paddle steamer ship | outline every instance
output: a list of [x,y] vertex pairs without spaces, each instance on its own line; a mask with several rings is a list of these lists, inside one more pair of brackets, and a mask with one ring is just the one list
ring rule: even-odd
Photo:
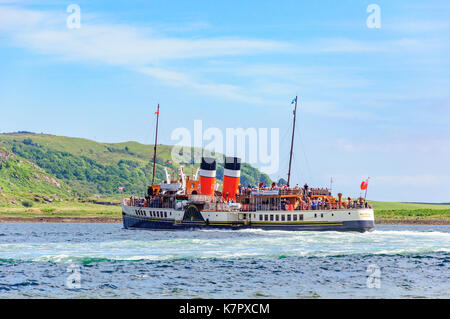
[[288,178],[287,185],[281,187],[274,184],[269,186],[261,185],[243,188],[240,184],[240,159],[236,157],[225,157],[222,192],[217,191],[216,178],[216,158],[203,157],[200,167],[194,175],[188,176],[183,171],[183,167],[179,167],[173,179],[166,168],[166,180],[159,184],[154,184],[159,113],[158,105],[153,167],[153,183],[148,188],[147,195],[141,198],[133,197],[122,199],[123,226],[130,229],[177,229],[210,228],[245,229],[250,228],[274,230],[339,231],[370,231],[375,227],[373,208],[362,198],[355,200],[348,198],[344,201],[340,192],[336,200],[327,188],[310,188],[306,185],[302,187],[289,187],[297,105],[297,98],[295,98],[295,105]]

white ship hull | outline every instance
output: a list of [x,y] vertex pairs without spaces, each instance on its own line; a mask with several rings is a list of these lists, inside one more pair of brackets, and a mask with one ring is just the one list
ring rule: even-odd
[[338,231],[359,231],[361,232],[373,230],[375,226],[373,209],[369,208],[336,209],[330,210],[270,210],[246,212],[242,211],[197,211],[195,215],[187,214],[185,210],[181,210],[169,208],[136,207],[126,205],[122,203],[123,220],[125,228],[160,229],[181,229],[204,228],[225,228],[236,229],[253,228],[279,230]]

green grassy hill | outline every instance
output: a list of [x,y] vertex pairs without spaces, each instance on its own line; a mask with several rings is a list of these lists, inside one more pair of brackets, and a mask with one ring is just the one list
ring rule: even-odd
[[74,192],[63,182],[44,172],[40,167],[12,153],[0,146],[0,203],[8,204],[9,203],[17,203],[21,202],[26,205],[32,205],[31,201],[51,202],[57,200],[66,199],[74,195]]
[[376,219],[446,219],[450,219],[450,205],[444,204],[429,204],[411,203],[389,202],[384,202],[372,201]]
[[[110,195],[119,194],[117,186],[123,186],[128,194],[139,194],[145,192],[147,185],[151,185],[153,158],[153,145],[145,145],[135,142],[129,142],[113,144],[101,143],[85,139],[40,134],[24,133],[16,133],[12,134],[0,134],[0,145],[9,150],[14,154],[26,159],[40,167],[47,173],[62,181],[85,196],[93,194]],[[156,181],[161,182],[165,177],[163,167],[177,168],[171,161],[172,146],[158,145],[156,165]],[[241,183],[245,185],[256,184],[261,181],[267,184],[271,183],[270,178],[245,162],[241,170]],[[218,181],[223,178],[223,165],[218,163],[217,174]],[[185,165],[185,173],[191,173],[198,165],[189,164]]]

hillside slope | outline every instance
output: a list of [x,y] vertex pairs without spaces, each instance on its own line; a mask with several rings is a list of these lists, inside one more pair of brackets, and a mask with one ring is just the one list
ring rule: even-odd
[[16,203],[24,199],[37,201],[50,202],[54,200],[67,198],[73,195],[73,191],[63,182],[44,172],[40,167],[12,153],[0,146],[0,204]]
[[[129,142],[113,144],[101,143],[85,139],[40,134],[24,133],[15,133],[13,134],[0,134],[0,144],[11,152],[36,164],[46,172],[65,182],[71,187],[78,190],[85,195],[94,194],[110,195],[119,193],[117,186],[123,186],[126,193],[142,193],[151,182],[152,178],[153,152],[153,145],[145,145],[135,142]],[[156,181],[160,182],[165,178],[163,167],[177,168],[171,161],[172,146],[158,145],[156,165]],[[243,185],[256,184],[261,181],[267,184],[271,183],[270,178],[247,163],[243,163],[241,174],[241,181]],[[217,174],[218,181],[223,178],[223,165],[218,163]],[[185,172],[192,173],[198,165],[191,164],[185,165]]]

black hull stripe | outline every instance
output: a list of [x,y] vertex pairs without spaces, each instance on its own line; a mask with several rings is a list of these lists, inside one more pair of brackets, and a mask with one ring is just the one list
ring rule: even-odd
[[[315,221],[309,221],[307,222],[300,222],[296,223],[292,222],[281,223],[279,222],[251,222],[251,225],[256,226],[283,226],[281,227],[291,226],[326,225],[342,225],[342,222],[337,222]],[[134,218],[140,220],[159,222],[171,223],[175,223],[175,219],[161,219],[148,217],[138,216],[133,216],[127,215],[128,218]],[[210,225],[235,225],[240,226],[245,224],[239,224],[235,222],[221,221],[223,222],[209,222]],[[206,225],[206,223],[197,221],[189,221],[187,220],[180,223],[185,224]]]
[[135,216],[123,215],[123,223],[125,228],[148,229],[152,229],[179,230],[197,228],[212,229],[210,228],[235,229],[260,229],[299,230],[312,230],[316,231],[320,230],[327,231],[333,230],[338,231],[358,231],[362,232],[372,230],[375,226],[374,221],[350,221],[322,223],[303,223],[286,225],[280,224],[258,223],[246,224],[238,224],[230,222],[219,222],[206,224],[202,222],[188,221],[184,221],[181,223],[177,223],[173,220],[152,220],[141,218],[142,217],[136,218]]

